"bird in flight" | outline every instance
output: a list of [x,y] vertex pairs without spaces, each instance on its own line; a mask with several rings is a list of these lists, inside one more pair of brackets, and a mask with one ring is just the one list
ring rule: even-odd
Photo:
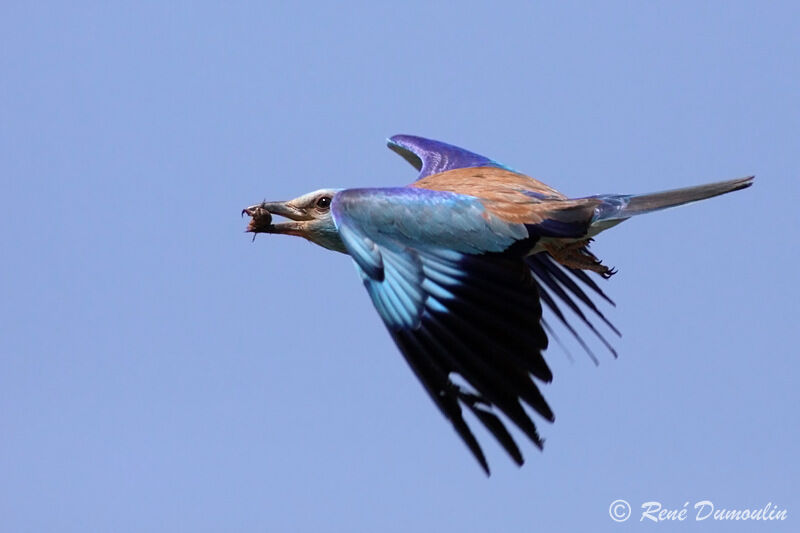
[[[481,422],[519,466],[525,460],[499,413],[516,426],[541,450],[543,442],[525,406],[552,423],[555,417],[536,384],[551,382],[553,375],[543,356],[552,328],[541,316],[544,304],[593,357],[590,348],[563,312],[567,308],[616,356],[612,347],[589,318],[601,319],[615,334],[619,333],[596,306],[592,298],[611,301],[587,272],[607,278],[614,274],[588,248],[595,235],[636,215],[701,200],[751,186],[753,176],[657,193],[635,195],[607,194],[572,199],[547,185],[484,156],[442,142],[409,135],[395,135],[387,144],[420,172],[416,182],[404,187],[317,190],[288,201],[259,203],[242,210],[251,218],[247,232],[300,236],[327,249],[348,254],[355,263],[372,302],[413,372],[488,475],[489,467],[483,451],[462,415],[464,407]],[[289,220],[274,223],[273,215]]]

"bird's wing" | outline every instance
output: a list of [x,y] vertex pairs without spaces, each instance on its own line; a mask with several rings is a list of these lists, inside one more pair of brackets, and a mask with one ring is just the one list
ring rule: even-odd
[[[523,224],[509,224],[488,213],[477,199],[444,192],[406,189],[356,189],[339,192],[330,207],[342,240],[356,264],[376,308],[413,371],[488,474],[488,466],[480,446],[461,415],[464,405],[481,421],[519,465],[523,462],[522,454],[497,413],[503,413],[539,447],[543,444],[534,424],[520,402],[524,402],[550,422],[555,417],[530,375],[546,383],[553,377],[541,354],[548,342],[540,321],[542,311],[536,282],[521,255],[508,253],[515,242],[528,236]],[[457,373],[468,385],[461,385],[451,377]]]
[[455,169],[477,167],[490,167],[511,170],[504,165],[486,157],[443,142],[410,135],[395,135],[387,140],[388,147],[400,155],[420,172],[418,180],[431,175]]
[[[396,135],[387,140],[388,147],[402,156],[420,172],[413,187],[456,192],[460,194],[479,196],[489,199],[493,196],[505,197],[518,205],[521,198],[530,208],[534,203],[546,200],[566,200],[566,196],[549,186],[537,180],[514,170],[489,158],[443,142],[409,135]],[[509,198],[517,195],[517,199]]]

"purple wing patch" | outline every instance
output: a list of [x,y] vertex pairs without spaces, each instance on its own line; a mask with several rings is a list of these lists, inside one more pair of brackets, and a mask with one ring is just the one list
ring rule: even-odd
[[388,147],[400,155],[420,172],[418,179],[431,175],[454,169],[474,167],[493,167],[512,170],[508,167],[488,158],[461,148],[443,142],[410,135],[396,135],[388,139],[387,143]]

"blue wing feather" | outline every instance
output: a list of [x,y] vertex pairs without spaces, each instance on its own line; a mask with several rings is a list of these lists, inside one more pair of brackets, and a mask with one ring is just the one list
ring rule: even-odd
[[340,224],[338,228],[340,237],[349,253],[359,267],[366,275],[372,279],[383,279],[384,273],[383,257],[374,242],[350,225],[346,224]]
[[397,188],[350,189],[339,192],[334,196],[331,207],[332,214],[345,246],[359,265],[372,276],[380,276],[380,253],[374,250],[373,246],[376,242],[383,246],[405,246],[451,250],[455,253],[473,253],[502,252],[518,241],[530,237],[525,225],[506,222],[490,213],[477,198],[443,191],[403,187]]
[[388,147],[400,155],[420,172],[418,179],[434,174],[459,168],[482,167],[493,167],[512,170],[508,167],[489,158],[443,142],[410,135],[395,135],[387,140]]

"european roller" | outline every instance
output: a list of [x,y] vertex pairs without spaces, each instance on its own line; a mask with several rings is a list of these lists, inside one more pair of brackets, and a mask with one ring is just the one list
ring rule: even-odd
[[[242,210],[252,218],[246,231],[299,236],[328,249],[350,255],[376,309],[413,372],[488,475],[489,469],[484,453],[463,416],[464,408],[483,424],[518,465],[523,465],[523,455],[505,424],[510,421],[539,448],[544,444],[530,415],[531,410],[551,423],[555,416],[537,386],[554,378],[543,356],[551,329],[542,317],[543,305],[591,352],[564,312],[567,308],[616,356],[612,347],[589,319],[595,317],[619,334],[592,300],[599,298],[612,302],[587,272],[607,278],[614,273],[589,250],[589,243],[601,232],[633,216],[701,200],[749,187],[754,179],[750,177],[649,194],[606,194],[571,199],[548,185],[483,156],[445,143],[406,134],[390,137],[387,145],[419,170],[417,181],[402,187],[317,190],[289,201],[263,202]],[[273,224],[272,215],[289,219]]]

